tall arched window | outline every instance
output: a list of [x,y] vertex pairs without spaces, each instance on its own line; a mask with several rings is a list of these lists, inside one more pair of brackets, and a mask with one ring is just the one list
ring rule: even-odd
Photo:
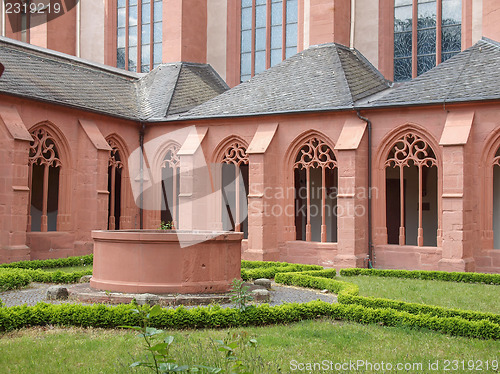
[[431,246],[437,246],[438,212],[437,186],[438,174],[436,156],[428,142],[416,134],[410,132],[395,141],[391,147],[385,163],[386,179],[386,219],[388,239],[388,244]]
[[295,193],[295,212],[296,240],[332,242],[337,242],[337,219],[336,215],[338,176],[337,163],[332,149],[320,139],[313,137],[306,141],[298,152],[294,165]]
[[62,166],[57,148],[56,143],[52,135],[45,128],[39,128],[30,133],[34,140],[30,142],[29,157],[29,171],[28,180],[30,191],[29,220],[28,228],[32,231],[39,231],[44,232],[57,230],[57,223],[59,192],[59,184],[60,170]]
[[108,216],[108,229],[111,230],[120,229],[121,205],[121,200],[122,196],[121,192],[122,180],[122,175],[123,165],[121,155],[118,146],[114,140],[110,139],[109,138],[108,143],[112,149],[109,156],[108,163],[108,189],[109,193]]
[[[175,228],[177,227],[178,219],[178,209],[177,209],[179,202],[178,198],[179,186],[179,176],[180,160],[177,154],[180,148],[178,144],[173,143],[168,146],[164,159],[161,164],[162,181],[161,182],[161,196],[162,201],[161,218],[162,222],[172,222]],[[169,201],[173,203],[169,205]]]
[[[222,163],[222,198],[222,213],[223,227],[235,231],[244,233],[244,238],[248,238],[248,218],[247,210],[248,202],[247,195],[249,187],[249,159],[246,152],[246,148],[240,141],[235,141],[228,146],[223,154]],[[234,207],[234,217],[233,215],[231,207]],[[241,184],[240,173],[243,180]]]

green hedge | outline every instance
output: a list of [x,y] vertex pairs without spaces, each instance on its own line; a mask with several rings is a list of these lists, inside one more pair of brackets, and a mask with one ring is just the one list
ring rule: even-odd
[[83,271],[69,272],[63,272],[61,271],[49,272],[38,269],[34,270],[30,269],[23,270],[30,276],[33,282],[48,283],[74,283],[78,282],[81,277],[85,275],[92,275],[92,269],[87,270]]
[[359,288],[357,285],[342,281],[332,279],[318,278],[319,274],[315,276],[310,273],[284,273],[276,275],[275,280],[278,283],[318,289],[326,289],[334,293],[338,294],[338,302],[346,305],[350,304],[379,309],[392,309],[400,311],[404,311],[413,314],[427,314],[438,317],[459,317],[467,320],[474,321],[487,320],[493,323],[500,325],[500,316],[499,314],[470,311],[440,307],[380,298],[359,296]]
[[383,277],[406,278],[410,279],[437,280],[470,283],[480,283],[500,285],[500,274],[491,274],[468,272],[456,272],[434,271],[421,271],[399,270],[366,269],[355,268],[348,269],[340,269],[340,276],[357,276],[362,275]]
[[278,267],[297,266],[303,268],[304,270],[308,269],[309,270],[322,270],[324,267],[317,265],[312,265],[296,264],[284,262],[264,261],[251,261],[241,260],[241,268],[247,269],[264,268]]
[[0,269],[0,292],[1,292],[13,289],[17,289],[25,287],[31,283],[32,279],[28,273],[24,270],[18,269]]
[[264,278],[274,278],[277,273],[299,272],[304,271],[316,270],[320,270],[324,269],[320,266],[314,265],[304,265],[294,264],[280,263],[283,265],[275,266],[270,266],[259,268],[244,268],[242,265],[241,272],[241,278],[245,281],[253,279]]
[[69,273],[60,271],[50,272],[44,271],[40,269],[32,270],[34,269],[0,269],[0,292],[15,289],[17,289],[28,286],[31,282],[52,283],[77,283],[81,277],[85,275],[92,275],[92,270],[73,272]]
[[89,255],[75,257],[72,257],[57,259],[39,260],[15,262],[6,264],[0,264],[0,268],[9,268],[32,269],[53,268],[74,266],[87,265],[93,265],[93,254]]
[[449,308],[428,305],[424,304],[412,303],[394,300],[379,298],[359,296],[346,293],[338,293],[338,302],[345,304],[350,304],[361,305],[366,307],[375,308],[391,309],[408,312],[412,314],[427,314],[439,317],[459,317],[467,320],[474,321],[487,320],[500,325],[500,315],[498,314]]
[[[457,317],[445,318],[422,314],[415,315],[406,312],[389,309],[375,309],[356,305],[330,304],[319,300],[303,304],[288,304],[272,307],[266,304],[241,311],[237,309],[214,307],[163,309],[160,315],[151,318],[151,326],[159,328],[222,328],[295,322],[302,320],[314,319],[324,316],[336,319],[368,324],[373,323],[388,326],[399,326],[413,328],[425,328],[452,335],[479,338],[500,339],[500,325],[487,321],[470,321]],[[0,308],[0,331],[7,331],[24,327],[50,325],[114,328],[124,325],[139,325],[138,315],[131,312],[132,305],[109,306],[101,305],[86,306],[77,304],[67,304],[55,305],[40,303],[33,307],[24,306]]]
[[[247,278],[274,277],[277,283],[319,289],[326,289],[338,295],[339,304],[331,304],[319,301],[301,304],[288,304],[272,307],[266,304],[247,309],[243,312],[237,309],[214,307],[163,309],[161,314],[153,318],[151,326],[165,328],[216,328],[287,323],[326,316],[337,319],[363,323],[376,323],[388,326],[403,326],[413,328],[424,328],[452,335],[491,339],[500,339],[500,315],[403,302],[399,301],[359,296],[359,289],[357,285],[335,279],[335,269],[323,269],[318,266],[281,263],[268,263],[259,267],[262,262],[242,262],[242,276]],[[131,312],[132,305],[122,305],[114,307],[101,305],[84,306],[77,304],[53,305],[41,303],[33,307],[22,306],[18,307],[0,308],[0,332],[25,327],[51,324],[76,326],[113,327],[124,325],[138,325],[137,315]],[[0,269],[0,285],[7,284],[11,287],[22,287],[32,281],[67,283],[74,282],[84,275],[92,271],[68,273],[58,272],[53,273],[31,269]],[[364,269],[340,270],[343,275],[361,275]],[[473,279],[475,283],[478,278],[452,276],[446,280]],[[438,273],[443,280],[442,272],[420,272],[424,273]]]

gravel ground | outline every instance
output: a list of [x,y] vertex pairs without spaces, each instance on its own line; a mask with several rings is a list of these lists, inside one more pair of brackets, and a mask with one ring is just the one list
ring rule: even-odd
[[[26,304],[30,306],[36,305],[39,301],[53,304],[72,303],[76,302],[73,300],[47,300],[46,295],[47,289],[54,284],[32,283],[29,288],[18,290],[7,291],[0,293],[0,298],[7,307]],[[277,285],[273,283],[271,293],[271,300],[268,304],[272,306],[279,305],[283,303],[306,302],[318,299],[327,302],[337,302],[336,295],[330,294],[322,294],[318,291],[295,287]],[[230,307],[230,304],[221,304],[222,307]]]

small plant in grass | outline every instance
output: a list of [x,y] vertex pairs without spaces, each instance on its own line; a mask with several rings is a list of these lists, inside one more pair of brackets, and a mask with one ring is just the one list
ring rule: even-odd
[[156,341],[163,332],[165,331],[148,326],[151,318],[152,317],[161,314],[161,308],[158,304],[151,308],[147,307],[136,307],[138,308],[131,311],[139,315],[140,326],[121,326],[124,328],[132,329],[139,332],[139,337],[143,337],[148,353],[151,355],[152,361],[138,361],[131,364],[130,367],[146,367],[159,374],[182,372],[189,372],[189,367],[177,364],[175,359],[172,358],[170,354],[170,349],[174,340],[174,336],[168,336],[160,342]]
[[173,221],[161,221],[160,228],[162,230],[173,230],[174,228],[174,226]]
[[239,279],[235,278],[232,282],[232,289],[230,293],[231,297],[231,301],[239,310],[244,311],[252,306],[246,305],[253,300],[253,296],[249,293],[249,287],[245,285],[243,281]]
[[2,300],[0,298],[0,308],[4,306],[4,304]]
[[248,347],[256,348],[257,344],[257,339],[247,339],[248,334],[244,332],[240,333],[230,333],[230,331],[224,340],[217,340],[213,341],[217,344],[217,350],[224,353],[225,359],[230,365],[227,372],[231,374],[251,374],[252,372],[249,366],[239,358],[236,351],[239,347],[241,351]]

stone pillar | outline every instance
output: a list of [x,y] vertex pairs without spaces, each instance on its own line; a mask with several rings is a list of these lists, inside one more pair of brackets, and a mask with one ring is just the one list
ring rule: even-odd
[[474,117],[474,112],[464,111],[466,112],[449,112],[447,116],[446,121],[440,141],[442,148],[442,219],[441,223],[442,235],[442,258],[438,264],[440,270],[451,271],[474,271],[475,267],[472,248],[474,239],[472,234],[473,218],[471,197],[473,178],[466,178],[467,171],[475,167],[470,162],[471,157],[468,157],[467,144]]
[[342,268],[349,267],[366,267],[368,250],[368,237],[367,233],[368,223],[368,182],[367,178],[368,170],[368,139],[365,133],[366,123],[356,118],[348,118],[344,125],[336,146],[338,166],[338,198],[337,202],[338,208],[337,225],[338,229],[337,244],[337,255],[335,259],[335,266]]
[[339,150],[337,154],[338,156],[338,215],[337,219],[338,231],[337,248],[338,252],[335,258],[335,265],[342,268],[349,267],[365,267],[368,250],[368,243],[367,230],[368,222],[367,213],[368,192],[366,188],[367,159],[366,154],[358,150]]
[[442,258],[439,262],[439,269],[447,271],[474,271],[475,267],[472,249],[472,208],[470,198],[469,199],[471,179],[465,177],[467,169],[473,168],[473,165],[468,164],[464,145],[451,145],[442,147],[443,153],[443,183],[442,206],[442,230],[443,234],[442,245]]
[[[260,125],[247,151],[249,158],[249,182],[248,205],[248,248],[243,255],[244,260],[278,261],[279,255],[277,232],[277,222],[278,218],[276,212],[272,209],[280,203],[273,196],[280,191],[276,190],[283,187],[277,184],[278,165],[276,163],[277,158],[274,147],[270,145],[278,127],[278,124],[268,124],[264,125]],[[286,206],[281,208],[286,210]]]
[[109,153],[111,149],[99,130],[96,124],[92,121],[79,119],[82,131],[79,132],[78,143],[78,150],[76,154],[76,191],[68,191],[73,197],[73,208],[76,215],[75,221],[76,225],[74,251],[74,255],[79,255],[91,253],[93,246],[91,235],[91,230],[98,230],[107,229],[108,203],[109,199],[108,184],[108,167]]
[[500,24],[499,20],[500,16],[500,3],[496,0],[483,0],[482,5],[482,36],[498,41],[500,40]]
[[193,128],[190,131],[181,147],[177,153],[180,161],[179,190],[179,204],[178,208],[179,216],[179,221],[178,228],[182,230],[210,230],[214,229],[213,214],[213,202],[216,198],[216,194],[212,187],[212,177],[202,149],[201,144],[208,130],[207,128]]
[[266,187],[272,187],[269,176],[275,173],[275,166],[272,161],[266,159],[266,155],[262,154],[249,154],[249,181],[248,208],[248,228],[249,232],[248,241],[248,248],[244,255],[244,259],[250,260],[271,261],[277,261],[279,258],[279,252],[277,246],[277,228],[276,221],[277,217],[274,217],[272,209],[275,201],[266,195]]
[[29,200],[28,171],[29,143],[32,139],[17,111],[14,107],[0,106],[0,155],[2,162],[0,166],[0,208],[0,257],[0,263],[26,260],[30,260],[30,249],[26,244],[27,216]]
[[309,45],[312,45],[335,42],[348,46],[350,41],[350,20],[351,14],[350,1],[334,0],[310,0]]
[[163,62],[176,62],[183,61],[201,63],[206,63],[207,59],[207,0],[163,0]]

